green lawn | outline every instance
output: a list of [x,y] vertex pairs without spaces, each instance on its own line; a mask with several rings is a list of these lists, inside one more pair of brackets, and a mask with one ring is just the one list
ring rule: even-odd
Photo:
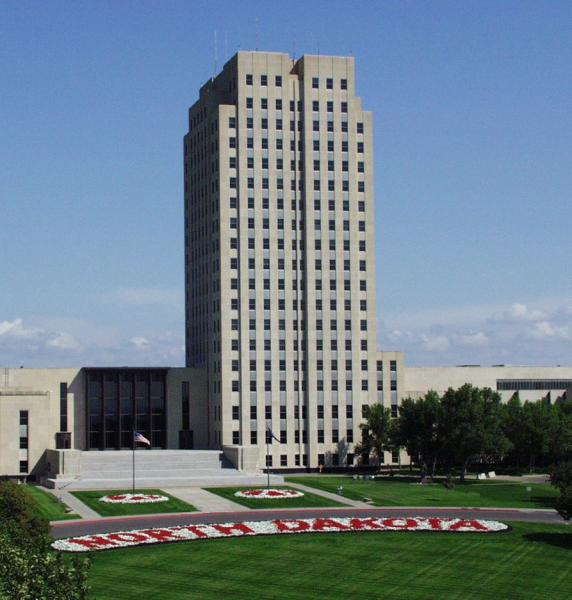
[[106,495],[117,495],[127,493],[131,493],[131,490],[113,490],[85,491],[71,492],[80,500],[99,514],[103,516],[113,516],[140,515],[158,513],[166,513],[189,512],[197,511],[195,507],[164,492],[158,489],[136,489],[135,493],[154,494],[159,494],[171,498],[168,502],[155,503],[135,505],[110,504],[99,501],[100,498]]
[[22,486],[24,491],[30,495],[34,500],[36,505],[36,512],[42,517],[50,521],[66,520],[79,518],[79,516],[70,512],[66,512],[66,506],[50,493],[42,490],[36,486],[28,485]]
[[[335,493],[338,486],[342,484],[344,496],[358,501],[366,497],[372,499],[375,506],[413,506],[417,507],[432,506],[539,508],[552,508],[559,492],[549,484],[529,484],[489,481],[469,481],[463,484],[457,483],[453,490],[448,490],[440,483],[421,485],[416,482],[388,478],[384,480],[362,480],[354,481],[351,477],[335,476],[318,476],[314,477],[287,478],[286,481],[295,482]],[[531,487],[530,502],[528,498],[527,485]]]
[[572,586],[572,534],[570,527],[513,523],[513,531],[495,534],[384,533],[320,534],[293,536],[276,536],[179,543],[93,553],[90,579],[92,600],[139,600],[143,598],[167,600],[245,599],[315,600],[382,599],[400,600],[455,599],[512,599],[568,600]]
[[[278,499],[252,499],[236,497],[235,492],[248,489],[263,489],[263,486],[253,486],[251,487],[235,487],[213,488],[205,488],[207,491],[218,495],[234,502],[252,509],[283,508],[319,507],[348,506],[346,505],[311,493],[303,492],[304,496],[300,498]],[[286,486],[272,486],[273,489],[279,489]]]

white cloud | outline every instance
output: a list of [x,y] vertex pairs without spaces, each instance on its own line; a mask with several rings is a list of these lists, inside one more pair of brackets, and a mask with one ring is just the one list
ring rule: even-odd
[[491,318],[493,321],[517,321],[521,320],[530,321],[538,321],[546,318],[546,313],[541,310],[532,310],[528,308],[526,304],[520,303],[513,303],[509,309],[494,313]]
[[489,338],[483,331],[477,331],[479,332],[474,332],[455,334],[454,339],[455,343],[459,345],[472,346],[486,346],[489,342]]
[[150,344],[149,340],[143,337],[134,337],[129,340],[129,343],[136,348],[141,350],[145,350],[149,349],[150,345]]
[[[179,366],[184,364],[185,351],[183,333],[174,334],[169,332],[163,332],[159,335],[147,331],[142,335],[127,336],[121,330],[113,329],[108,326],[99,329],[95,323],[71,320],[67,321],[66,318],[50,317],[43,319],[36,317],[33,328],[21,318],[0,321],[0,366],[24,365],[30,367],[65,367],[126,365],[139,366]],[[59,328],[68,323],[73,333]],[[58,324],[57,329],[52,325]]]
[[533,338],[544,340],[548,339],[567,340],[571,340],[570,329],[566,326],[560,326],[554,325],[547,321],[536,322],[530,333]]
[[438,352],[442,352],[448,349],[450,344],[449,339],[445,336],[428,336],[424,334],[420,337],[425,350],[430,351]]
[[53,333],[46,342],[46,345],[50,347],[57,348],[65,350],[79,350],[81,349],[80,345],[75,338],[71,335],[67,333]]
[[28,340],[35,339],[41,337],[44,332],[40,329],[36,329],[24,327],[23,321],[21,318],[17,318],[12,321],[0,321],[0,337],[17,339]]
[[489,305],[453,308],[415,314],[384,315],[384,320],[379,322],[380,348],[404,351],[407,363],[420,365],[441,364],[495,364],[502,363],[538,365],[563,364],[572,364],[572,311],[569,297],[558,301],[553,299],[531,305],[524,302],[516,302],[507,306]]

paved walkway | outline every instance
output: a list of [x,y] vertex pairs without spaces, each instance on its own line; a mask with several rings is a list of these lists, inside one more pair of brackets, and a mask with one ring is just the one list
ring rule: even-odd
[[97,519],[101,516],[69,492],[62,490],[58,490],[46,488],[41,488],[45,491],[50,493],[60,500],[72,510],[72,512],[78,515],[83,519]]
[[189,488],[162,488],[166,493],[171,495],[192,505],[200,512],[220,512],[247,511],[251,509],[209,492],[204,489],[196,487]]
[[359,501],[344,497],[343,495],[336,494],[319,489],[307,486],[302,484],[289,482],[288,486],[314,495],[323,497],[344,504],[358,508],[369,508],[372,506],[365,502]]

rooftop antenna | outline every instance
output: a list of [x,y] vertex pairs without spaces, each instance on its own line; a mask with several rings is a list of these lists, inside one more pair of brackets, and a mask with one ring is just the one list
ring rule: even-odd
[[259,51],[259,19],[260,18],[256,17],[255,22],[255,51]]
[[214,68],[213,79],[216,75],[217,71],[218,53],[217,36],[217,32],[218,31],[214,30],[213,50],[214,60]]

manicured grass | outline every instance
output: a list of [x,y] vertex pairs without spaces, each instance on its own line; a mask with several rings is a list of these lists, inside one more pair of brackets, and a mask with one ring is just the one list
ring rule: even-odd
[[36,504],[36,512],[42,517],[50,521],[77,519],[78,515],[70,512],[66,512],[66,506],[54,496],[47,492],[42,490],[36,486],[28,485],[24,485],[22,489],[33,498]]
[[[339,485],[343,485],[343,495],[349,498],[359,500],[365,497],[372,499],[375,506],[413,506],[417,507],[432,506],[539,508],[553,508],[558,491],[548,484],[534,484],[488,481],[469,481],[463,484],[457,483],[454,489],[448,490],[440,483],[421,485],[417,482],[393,478],[372,481],[366,480],[354,481],[351,477],[335,476],[319,476],[315,477],[286,478],[286,481],[291,481],[335,493]],[[527,486],[532,488],[529,502]]]
[[[264,489],[264,486],[253,486],[251,487],[235,487],[213,488],[205,488],[207,491],[218,495],[234,502],[252,509],[285,508],[318,507],[347,506],[347,505],[313,494],[305,492],[303,497],[297,498],[275,499],[252,499],[236,497],[234,492],[250,489]],[[270,486],[274,489],[279,489],[286,486]]]
[[131,490],[113,490],[85,491],[71,492],[80,500],[99,514],[103,516],[115,516],[140,515],[158,513],[167,513],[192,512],[197,511],[195,507],[164,492],[158,489],[136,489],[135,492],[142,494],[158,494],[171,498],[168,502],[153,503],[136,505],[134,504],[110,504],[102,502],[99,499],[104,496],[131,493]]
[[165,600],[250,599],[312,600],[383,599],[400,600],[455,599],[568,600],[572,586],[572,532],[565,526],[513,523],[513,531],[495,534],[383,533],[319,534],[292,536],[276,536],[179,543],[94,553],[90,576],[91,598],[99,600],[137,600],[148,598]]

